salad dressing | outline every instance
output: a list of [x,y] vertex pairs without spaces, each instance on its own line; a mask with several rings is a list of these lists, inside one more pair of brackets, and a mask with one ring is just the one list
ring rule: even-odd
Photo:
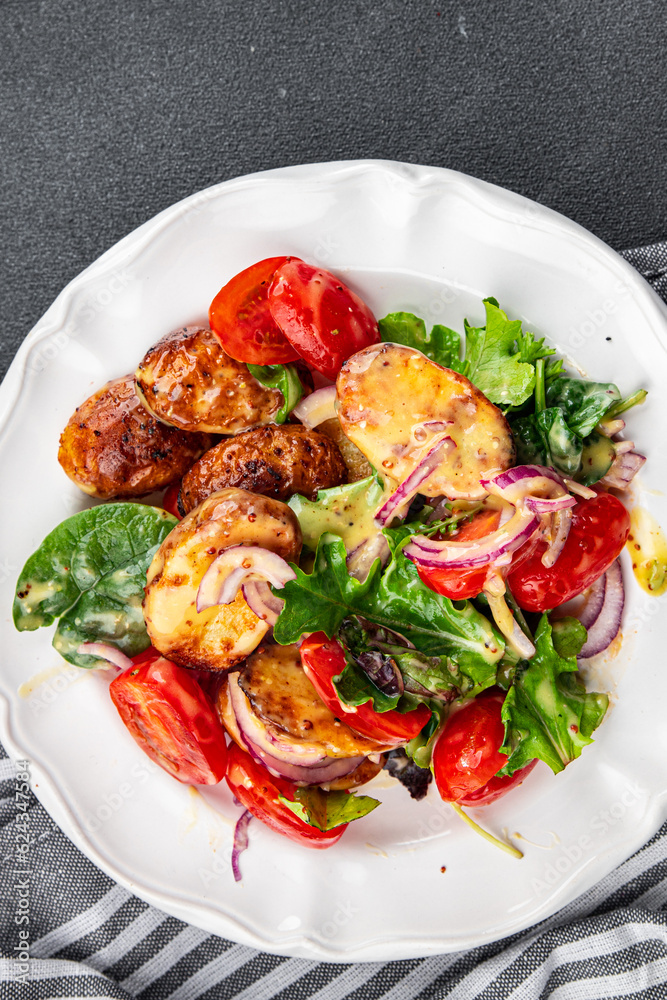
[[667,591],[667,538],[655,518],[643,507],[635,507],[630,511],[631,529],[626,545],[631,556],[634,576],[642,589],[648,594],[655,597],[659,596]]

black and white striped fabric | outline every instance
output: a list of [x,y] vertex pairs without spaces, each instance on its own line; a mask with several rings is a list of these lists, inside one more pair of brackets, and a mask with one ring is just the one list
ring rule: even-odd
[[[622,997],[667,998],[667,824],[647,845],[592,890],[547,921],[522,934],[471,951],[419,960],[341,965],[270,956],[206,933],[169,916],[141,901],[96,869],[67,839],[32,795],[27,799],[30,832],[34,840],[30,848],[30,955],[28,975],[24,975],[15,871],[15,846],[22,813],[17,811],[15,796],[16,766],[0,749],[0,998],[10,1000],[46,1000],[69,997],[157,1000],[305,1000],[440,1000],[506,1000],[610,1000]],[[667,242],[625,252],[625,256],[667,301]]]

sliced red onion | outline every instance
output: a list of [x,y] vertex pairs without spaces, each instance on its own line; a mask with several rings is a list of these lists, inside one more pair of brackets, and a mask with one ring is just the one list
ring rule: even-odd
[[[590,629],[599,616],[605,599],[606,585],[607,577],[605,573],[594,582],[590,588],[584,593],[584,603],[580,610],[575,615],[586,629]],[[561,605],[561,610],[568,605]]]
[[506,639],[509,646],[523,659],[529,659],[535,655],[535,647],[519,626],[506,602],[504,594],[495,592],[495,588],[487,589],[485,586],[484,590],[496,625]]
[[604,575],[605,577],[602,603],[598,613],[588,627],[588,637],[578,656],[580,661],[594,656],[606,650],[618,634],[621,624],[625,598],[620,561],[617,559]]
[[625,491],[647,459],[642,455],[633,451],[629,451],[618,454],[618,448],[617,453],[610,469],[600,481],[600,485]]
[[302,399],[291,412],[299,419],[304,426],[312,429],[327,420],[336,416],[335,404],[336,400],[336,388],[334,384],[319,389]]
[[253,817],[252,813],[247,809],[237,821],[234,832],[233,847],[231,858],[232,871],[236,882],[240,882],[242,879],[239,863],[240,854],[247,849],[249,841],[248,838],[248,826]]
[[527,509],[517,508],[508,523],[481,539],[468,542],[442,541],[415,534],[403,551],[407,558],[430,567],[444,566],[463,568],[470,568],[495,561],[504,555],[515,551],[534,534],[540,524],[538,516]]
[[256,616],[271,626],[275,625],[284,606],[284,600],[274,595],[268,583],[264,581],[255,580],[244,583],[241,588],[244,599]]
[[563,509],[555,512],[552,519],[551,532],[551,539],[548,545],[547,550],[543,553],[541,561],[545,568],[550,568],[555,564],[563,549],[568,537],[572,522],[572,511],[569,509]]
[[255,760],[265,766],[270,773],[302,785],[314,785],[326,783],[348,775],[358,767],[364,759],[363,755],[352,758],[338,758],[326,757],[320,764],[309,766],[286,762],[266,753],[241,733],[241,737],[248,751]]
[[606,421],[602,421],[597,425],[596,430],[602,435],[608,438],[612,438],[616,434],[620,433],[624,430],[626,425],[624,419],[619,418]]
[[288,735],[274,726],[259,719],[252,709],[247,697],[238,684],[238,674],[230,674],[228,681],[228,693],[231,706],[242,738],[264,753],[284,763],[311,767],[320,763],[326,759],[324,748],[312,743],[290,739]]
[[558,512],[575,506],[576,502],[575,498],[566,494],[552,498],[537,498],[530,496],[526,496],[525,501],[525,505],[531,510],[539,514],[546,514]]
[[534,465],[524,465],[511,468],[497,475],[491,480],[481,480],[481,483],[487,488],[491,482],[501,490],[503,490],[519,482],[535,478],[545,478],[551,480],[559,485],[564,486],[564,482],[562,478],[553,468]]
[[359,543],[348,555],[346,561],[347,568],[350,575],[362,582],[366,580],[369,570],[376,559],[380,558],[382,565],[386,562],[389,556],[389,546],[384,536],[378,531],[376,535]]
[[123,671],[133,665],[133,661],[118,649],[108,644],[96,642],[94,643],[83,643],[78,646],[76,653],[94,656],[106,660]]
[[267,581],[278,589],[282,589],[285,583],[296,578],[295,572],[283,558],[267,549],[257,546],[235,545],[223,550],[213,561],[202,578],[197,594],[196,607],[198,612],[217,605],[229,604],[234,600],[241,586],[246,582],[256,580]]
[[589,487],[579,483],[569,478],[565,478],[564,481],[566,487],[571,493],[579,496],[585,499],[592,499],[597,495],[595,491]]
[[413,498],[422,484],[439,466],[446,448],[456,448],[456,444],[448,435],[439,439],[429,450],[406,479],[402,482],[394,493],[388,498],[375,515],[375,520],[383,527],[388,524],[391,519],[398,514],[399,510]]

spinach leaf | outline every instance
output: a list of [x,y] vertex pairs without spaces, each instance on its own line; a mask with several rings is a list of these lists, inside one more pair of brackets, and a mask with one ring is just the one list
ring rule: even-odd
[[546,391],[547,407],[560,407],[565,421],[571,431],[583,438],[589,435],[613,403],[621,399],[619,389],[614,384],[593,382],[575,378],[561,377],[548,385]]
[[464,368],[460,359],[461,345],[461,338],[459,334],[447,327],[436,324],[427,336],[425,322],[410,312],[398,312],[390,314],[378,322],[382,341],[401,344],[418,350],[435,362],[450,369],[461,372]]
[[292,801],[281,795],[279,799],[285,806],[306,823],[322,831],[327,831],[365,816],[380,804],[378,800],[368,796],[355,794],[344,791],[326,791],[316,786],[295,789],[296,800]]
[[177,519],[163,510],[140,504],[122,502],[97,506],[80,512],[65,520],[52,531],[28,560],[19,577],[13,611],[15,626],[21,631],[50,625],[56,618],[60,619],[52,644],[66,660],[79,666],[91,667],[102,663],[98,658],[75,652],[81,643],[94,641],[109,642],[130,656],[138,654],[150,645],[144,622],[142,607],[147,570],[159,545],[177,523]]
[[583,444],[581,438],[568,427],[561,409],[557,407],[552,407],[531,415],[517,418],[510,422],[515,441],[519,463],[553,466],[559,471],[568,476],[574,476],[581,466]]
[[[602,720],[608,705],[606,694],[587,693],[577,671],[576,655],[560,656],[554,645],[551,628],[546,613],[541,619],[535,634],[536,654],[523,669],[519,668],[503,705],[502,718],[505,725],[505,740],[499,751],[508,755],[509,760],[499,773],[508,775],[523,767],[534,758],[544,760],[556,774],[582,753],[582,748],[592,742],[591,735]],[[562,650],[564,637],[560,635],[556,641]]]
[[283,396],[283,403],[273,418],[276,424],[283,424],[290,413],[299,402],[303,394],[303,387],[295,366],[278,364],[270,365],[259,365],[247,364],[248,369],[253,377],[267,388],[278,388]]
[[479,690],[494,683],[497,662],[503,655],[504,645],[500,636],[470,602],[455,603],[436,594],[421,582],[415,566],[403,556],[402,547],[414,530],[411,526],[385,531],[391,553],[385,573],[377,560],[362,583],[347,572],[345,546],[341,538],[325,534],[320,538],[311,575],[295,567],[296,579],[287,583],[279,593],[285,604],[274,630],[274,637],[281,645],[296,642],[304,632],[323,631],[332,638],[343,621],[350,614],[356,614],[405,636],[419,650],[429,656],[448,656]]

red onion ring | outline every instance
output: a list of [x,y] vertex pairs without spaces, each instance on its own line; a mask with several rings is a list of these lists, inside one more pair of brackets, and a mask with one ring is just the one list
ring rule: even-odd
[[521,629],[508,606],[503,594],[494,593],[493,590],[485,588],[484,590],[496,625],[507,641],[509,646],[520,656],[525,659],[529,659],[535,655],[535,646]]
[[403,551],[406,557],[429,567],[447,566],[454,568],[470,568],[492,562],[507,553],[512,553],[533,535],[539,526],[539,518],[532,512],[518,507],[508,522],[482,539],[469,542],[440,541],[415,534]]
[[302,785],[312,785],[323,784],[348,775],[358,767],[365,758],[361,756],[350,758],[326,758],[320,764],[311,766],[286,762],[266,753],[258,747],[240,730],[241,737],[248,751],[253,758],[275,776],[284,778]]
[[284,600],[274,595],[268,583],[264,581],[252,580],[243,584],[241,588],[244,599],[256,616],[271,626],[275,625],[284,606]]
[[94,656],[106,660],[121,670],[125,670],[133,665],[133,661],[125,654],[111,645],[99,642],[92,643],[81,643],[77,649],[77,653]]
[[257,546],[250,546],[239,544],[224,549],[212,562],[202,577],[197,593],[196,604],[197,613],[214,606],[229,604],[235,599],[239,589],[245,582],[255,580],[267,581],[278,589],[282,589],[287,581],[297,578],[295,572],[283,558],[267,549]]
[[252,710],[248,698],[238,684],[238,674],[230,674],[228,680],[228,695],[241,737],[254,745],[257,749],[281,762],[309,767],[322,763],[327,758],[324,748],[302,740],[290,739],[287,735],[271,725],[260,720]]
[[578,660],[585,660],[606,650],[616,637],[620,629],[625,600],[625,596],[620,561],[617,559],[604,575],[603,601],[597,614],[588,628],[588,637],[578,656]]
[[607,474],[600,481],[600,485],[622,490],[627,488],[646,461],[646,457],[632,450],[617,454]]
[[569,478],[565,478],[564,481],[566,487],[570,492],[583,498],[584,499],[592,499],[597,495],[595,491],[589,487],[579,483]]
[[299,419],[304,426],[312,429],[327,420],[336,416],[335,404],[336,400],[336,385],[330,385],[319,389],[302,399],[291,412]]
[[561,553],[564,547],[568,537],[572,522],[572,512],[569,508],[556,511],[553,515],[551,529],[552,537],[547,549],[543,554],[541,559],[542,563],[546,568],[550,568],[555,564]]
[[245,810],[238,820],[235,826],[231,859],[231,864],[235,882],[240,882],[242,879],[239,863],[240,854],[247,849],[249,841],[247,829],[250,822],[253,818],[252,814],[249,810]]
[[491,480],[481,480],[482,485],[486,487],[491,483],[495,484],[500,490],[505,489],[517,483],[527,479],[540,478],[544,478],[549,479],[561,486],[564,486],[564,482],[561,476],[551,467],[544,467],[536,465],[525,465],[511,468],[503,472],[496,476]]
[[426,479],[437,469],[442,460],[442,455],[446,445],[456,448],[455,442],[448,436],[444,436],[437,441],[420,461],[409,475],[390,496],[376,513],[375,519],[383,528],[398,513],[399,509],[412,499]]
[[365,540],[355,547],[348,555],[346,561],[347,568],[350,575],[362,582],[366,580],[369,570],[376,559],[380,558],[383,566],[389,556],[389,547],[387,541],[379,531],[376,536]]

